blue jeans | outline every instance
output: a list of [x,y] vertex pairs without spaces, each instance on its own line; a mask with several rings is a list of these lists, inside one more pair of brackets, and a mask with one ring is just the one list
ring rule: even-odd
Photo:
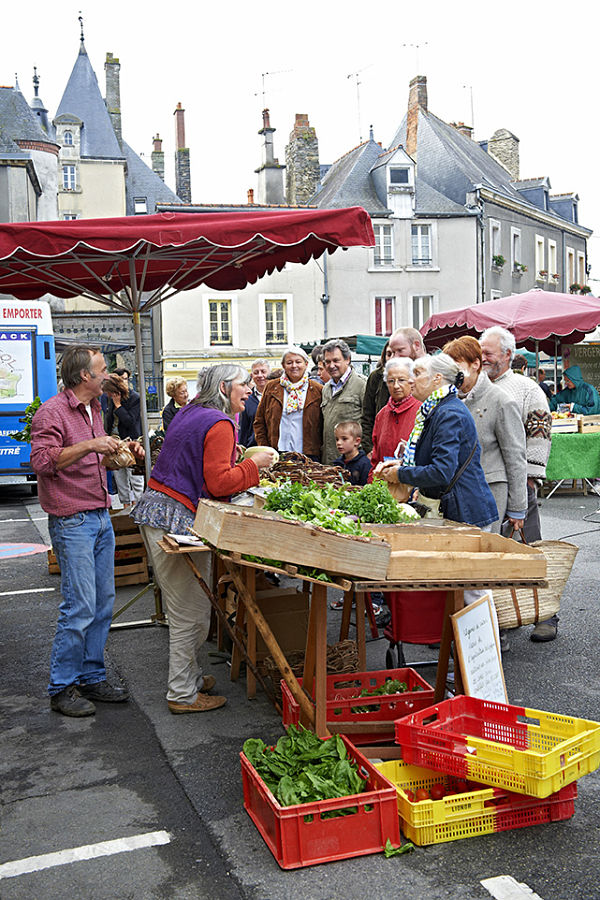
[[63,596],[52,650],[48,694],[52,696],[72,684],[93,684],[105,679],[104,650],[111,621],[115,597],[114,576],[114,560],[115,538],[108,510],[98,509],[63,517],[49,515],[48,522],[52,543],[61,571],[61,589]]

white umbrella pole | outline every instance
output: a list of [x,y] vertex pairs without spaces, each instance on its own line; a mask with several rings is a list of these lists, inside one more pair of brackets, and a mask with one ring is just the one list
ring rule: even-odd
[[539,354],[539,342],[536,338],[535,346],[536,358],[536,368],[535,377],[536,383],[538,380],[538,374],[540,365]]

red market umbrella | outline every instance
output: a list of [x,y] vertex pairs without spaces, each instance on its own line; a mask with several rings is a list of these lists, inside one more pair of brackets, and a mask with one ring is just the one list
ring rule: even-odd
[[133,318],[142,412],[148,467],[150,458],[147,434],[147,416],[139,314],[179,292],[204,284],[216,290],[239,290],[290,262],[304,263],[341,247],[375,245],[371,221],[365,209],[354,207],[345,209],[275,210],[201,214],[175,213],[100,219],[0,224],[0,292],[28,301],[48,293],[64,298],[82,295],[118,310],[130,312]]
[[448,341],[464,335],[479,336],[486,328],[496,325],[504,327],[514,335],[517,345],[537,352],[541,349],[551,355],[556,355],[558,344],[579,343],[600,324],[600,299],[576,295],[550,292],[536,289],[524,293],[513,295],[462,308],[433,314],[420,329],[428,349],[441,348]]

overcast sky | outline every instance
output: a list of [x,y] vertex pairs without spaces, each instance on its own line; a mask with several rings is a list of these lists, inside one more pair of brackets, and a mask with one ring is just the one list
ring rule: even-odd
[[245,203],[247,188],[256,187],[255,169],[260,163],[261,109],[270,107],[277,156],[281,163],[296,112],[306,113],[318,134],[321,163],[331,163],[368,136],[372,124],[376,141],[388,146],[406,110],[409,80],[417,73],[428,76],[429,109],[444,120],[474,124],[476,140],[489,137],[497,128],[509,128],[520,140],[521,177],[549,176],[553,193],[576,191],[580,197],[580,222],[596,232],[589,243],[593,293],[600,293],[600,180],[598,176],[598,3],[568,5],[550,0],[508,0],[496,5],[468,1],[416,3],[382,0],[377,3],[334,0],[306,0],[289,4],[179,0],[176,4],[105,0],[82,4],[33,1],[2,5],[1,85],[13,85],[16,71],[25,98],[32,97],[32,67],[38,66],[41,96],[53,116],[79,49],[79,9],[83,14],[86,48],[104,96],[104,62],[107,50],[120,58],[122,123],[125,140],[150,163],[153,135],[160,132],[166,154],[166,180],[174,189],[174,108],[179,101],[186,110],[186,138],[190,151],[193,202]]

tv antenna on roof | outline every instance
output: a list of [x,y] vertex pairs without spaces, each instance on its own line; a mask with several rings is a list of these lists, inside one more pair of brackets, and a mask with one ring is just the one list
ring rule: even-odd
[[428,47],[428,42],[423,42],[419,43],[404,43],[399,46],[406,48],[411,48],[415,49],[415,64],[416,74],[419,74],[419,50],[424,47]]
[[359,77],[362,72],[371,67],[371,63],[355,72],[348,74],[346,79],[356,78],[357,114],[359,137],[359,144],[362,143],[361,112],[360,95],[360,88],[361,82]]
[[294,70],[279,70],[271,72],[265,72],[261,73],[262,88],[261,92],[255,92],[254,96],[259,96],[259,93],[262,97],[262,105],[263,109],[266,108],[266,92],[265,79],[267,76],[271,76],[281,74],[292,72]]

